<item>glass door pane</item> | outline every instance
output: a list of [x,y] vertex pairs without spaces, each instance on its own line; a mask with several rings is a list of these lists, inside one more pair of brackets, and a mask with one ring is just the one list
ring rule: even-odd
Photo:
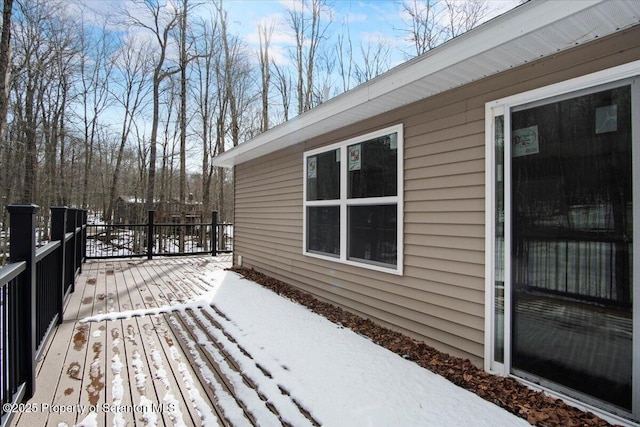
[[626,86],[511,112],[512,157],[511,161],[512,239],[511,262],[512,278],[512,368],[516,374],[549,387],[560,389],[579,398],[588,395],[631,412],[632,356],[632,172],[631,89]]
[[495,239],[495,254],[494,252],[495,265],[494,278],[495,276],[494,291],[494,343],[493,354],[494,360],[500,363],[504,363],[504,310],[505,306],[504,293],[505,249],[504,244],[505,240],[504,225],[505,214],[504,195],[504,115],[495,116],[494,124],[495,166]]

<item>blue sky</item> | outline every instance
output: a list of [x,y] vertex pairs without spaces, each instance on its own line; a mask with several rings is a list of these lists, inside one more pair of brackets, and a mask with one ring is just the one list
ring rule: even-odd
[[[399,10],[400,5],[393,1],[357,1],[340,0],[331,2],[333,18],[328,31],[328,35],[333,38],[343,31],[344,23],[348,24],[352,39],[355,46],[361,41],[365,41],[372,37],[387,39],[392,45],[396,46],[401,42],[397,28],[401,26]],[[275,23],[275,28],[272,42],[277,56],[283,47],[295,45],[291,31],[286,22],[287,14],[287,8],[291,7],[292,2],[285,0],[280,1],[272,0],[226,0],[225,7],[229,10],[230,18],[233,22],[233,26],[249,45],[258,45],[257,27],[259,23],[266,24]],[[395,61],[400,61],[400,56]]]
[[[403,21],[402,0],[329,0],[333,15],[332,23],[328,31],[333,38],[343,31],[344,23],[348,24],[354,48],[357,48],[360,42],[365,43],[369,40],[385,40],[391,48],[391,58],[392,66],[407,60],[407,53],[411,53],[411,47],[406,40],[406,33],[402,32],[406,25]],[[259,23],[268,24],[272,22],[276,25],[272,42],[277,56],[279,49],[293,45],[291,31],[286,23],[287,9],[291,7],[295,0],[224,0],[224,6],[229,12],[229,17],[234,31],[243,38],[248,45],[257,47],[258,43],[257,27]],[[520,0],[489,0],[492,13],[487,18],[493,17],[510,9],[519,4]]]
[[[336,43],[339,34],[344,34],[348,25],[354,52],[353,59],[355,63],[362,63],[361,44],[383,42],[389,46],[388,62],[382,72],[404,62],[415,55],[415,48],[407,41],[406,24],[403,20],[402,0],[327,0],[331,8],[332,20],[326,34],[329,41],[324,43],[324,47],[329,46],[329,54],[336,55],[338,50]],[[295,45],[295,40],[287,22],[288,10],[295,4],[300,5],[300,0],[224,0],[223,6],[228,12],[230,34],[240,37],[247,48],[249,60],[254,62],[256,75],[258,71],[258,25],[275,25],[270,51],[271,59],[284,67],[291,66],[289,52]],[[126,9],[131,13],[143,19],[149,19],[148,12],[142,12],[133,0],[67,0],[72,4],[85,6],[103,17],[107,16],[112,18],[109,27],[119,32],[130,32],[136,40],[150,39],[152,47],[156,42],[149,31],[138,28],[128,28],[119,24],[115,21],[122,9]],[[354,88],[358,82],[350,80],[345,81],[336,64],[331,72],[321,71],[315,81],[316,86],[325,88],[325,96],[333,97],[348,89]],[[518,5],[521,0],[489,0],[495,16]],[[199,5],[190,16],[198,14],[209,17],[213,6],[209,0],[188,0],[193,4]],[[272,114],[279,114],[278,106],[280,101],[273,88],[271,95],[273,101]],[[113,106],[114,123],[118,123],[119,111]],[[175,60],[175,50],[169,48],[169,57]],[[92,20],[86,8],[83,13],[85,19]],[[156,0],[162,2],[171,2],[180,3],[182,0]],[[148,126],[142,125],[139,127],[148,135]],[[291,108],[291,116],[295,115],[295,102]],[[274,115],[273,124],[282,118]],[[96,23],[101,23],[101,18],[96,18]],[[98,24],[97,31],[102,27]]]
[[[389,60],[392,67],[416,55],[414,49],[406,39],[406,17],[403,13],[402,6],[403,0],[327,0],[327,4],[330,8],[332,19],[327,31],[328,38],[335,44],[338,34],[345,34],[345,24],[349,29],[356,60],[360,44],[384,42],[389,48]],[[223,0],[223,8],[229,12],[229,30],[231,34],[241,37],[246,45],[257,52],[258,46],[258,25],[274,25],[271,52],[272,58],[283,63],[288,60],[286,49],[295,46],[292,33],[287,23],[288,10],[296,5],[300,6],[300,0]],[[71,0],[77,4],[83,4],[103,15],[114,16],[114,12],[120,9],[136,10],[133,0]],[[524,0],[487,0],[492,11],[485,20],[511,9]],[[189,0],[196,6],[195,13],[208,17],[213,6],[208,0]],[[181,0],[156,0],[162,2],[169,2],[181,3]],[[404,0],[411,4],[414,0]],[[419,3],[426,0],[415,0]]]

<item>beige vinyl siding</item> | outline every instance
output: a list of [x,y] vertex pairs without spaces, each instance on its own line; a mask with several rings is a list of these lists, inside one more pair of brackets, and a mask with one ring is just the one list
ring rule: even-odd
[[[484,108],[486,102],[635,60],[640,59],[640,31],[638,27],[620,33],[462,87],[323,136],[236,166],[235,173],[235,257],[243,255],[243,264],[282,280],[316,296],[389,327],[423,340],[441,350],[482,363],[484,336],[484,223],[485,137]],[[303,211],[303,152],[399,123],[404,124],[404,276],[388,274],[302,255]]]

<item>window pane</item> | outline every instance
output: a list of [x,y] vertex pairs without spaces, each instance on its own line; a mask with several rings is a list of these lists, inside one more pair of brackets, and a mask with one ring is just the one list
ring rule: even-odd
[[307,207],[307,250],[311,252],[319,252],[325,254],[339,256],[340,242],[340,206],[335,206],[325,207]]
[[396,266],[397,262],[397,205],[361,206],[349,206],[348,211],[349,224],[348,255],[350,260],[364,261],[373,264],[378,264]]
[[316,200],[332,200],[340,198],[340,149],[336,149],[331,151],[307,157],[307,200],[311,201]]
[[495,133],[494,137],[495,145],[495,160],[496,164],[495,177],[495,285],[495,297],[494,301],[495,317],[494,360],[501,363],[504,362],[504,258],[504,116],[495,116]]
[[397,133],[388,135],[352,145],[347,147],[348,169],[348,198],[358,198],[392,196],[397,196]]

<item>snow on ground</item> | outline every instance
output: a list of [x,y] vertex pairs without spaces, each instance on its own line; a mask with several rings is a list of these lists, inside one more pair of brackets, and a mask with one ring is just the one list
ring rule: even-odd
[[[190,303],[149,310],[154,313],[200,307],[208,312],[251,358],[243,361],[241,353],[233,349],[233,343],[223,343],[225,350],[237,358],[243,370],[267,399],[281,409],[284,407],[282,388],[324,426],[529,426],[527,422],[401,357],[379,346],[350,330],[335,324],[301,306],[231,272],[210,268],[199,278],[193,278],[209,284],[211,290]],[[120,318],[132,315],[134,311],[95,316],[84,321]],[[271,377],[250,374],[256,364],[269,373]],[[216,330],[209,330],[209,334],[224,342],[224,334]],[[293,411],[284,413],[280,413],[285,418],[294,417]],[[218,315],[208,304],[214,305],[225,317]]]
[[299,305],[281,297],[255,283],[240,278],[236,273],[213,271],[208,276],[210,283],[218,285],[210,295],[212,303],[231,320],[222,326],[299,402],[324,426],[496,426],[529,426],[527,422],[401,357],[379,346],[350,330],[335,324]]

